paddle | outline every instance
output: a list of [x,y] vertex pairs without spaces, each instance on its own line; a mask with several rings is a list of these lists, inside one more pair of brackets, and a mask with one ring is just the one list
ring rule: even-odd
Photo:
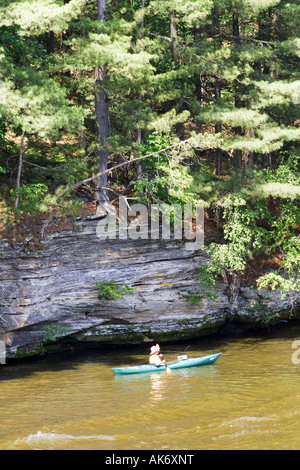
[[[165,362],[166,370],[167,374],[171,374],[171,370],[168,366],[166,362],[165,360]],[[162,359],[163,356],[164,355],[160,355]]]
[[[171,369],[169,368],[167,362],[166,365],[166,370],[167,374],[171,374]],[[183,352],[185,352],[189,349],[190,345],[188,346],[187,347]],[[173,361],[168,364],[171,364],[175,363],[178,361]]]

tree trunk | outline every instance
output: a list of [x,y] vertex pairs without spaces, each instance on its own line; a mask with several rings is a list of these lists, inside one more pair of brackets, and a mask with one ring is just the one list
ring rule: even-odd
[[[18,190],[20,187],[21,176],[23,161],[24,145],[25,131],[23,130],[21,139],[21,143],[19,155],[19,160],[17,177],[16,186],[16,190]],[[17,191],[15,201],[14,209],[17,210],[19,202],[19,196]]]
[[[220,148],[216,148],[215,155],[215,172],[217,176],[218,180],[220,180],[220,176],[222,171],[222,151]],[[220,99],[221,95],[221,88],[220,83],[217,79],[215,86],[215,100],[217,101]],[[217,204],[216,209],[216,219],[217,229],[219,229],[221,212],[221,208],[219,204]],[[215,124],[215,132],[216,134],[221,132],[222,128],[221,124]],[[218,188],[218,199],[220,199],[220,191]]]
[[[222,169],[222,150],[219,148],[217,148],[215,154],[215,172],[218,178],[220,177]],[[222,37],[220,25],[220,19],[218,14],[215,10],[214,17],[214,30],[215,36],[218,36],[219,47],[221,48],[222,46]],[[218,105],[218,103],[221,97],[221,83],[219,79],[216,79],[215,84],[215,101]],[[215,132],[216,134],[221,132],[222,128],[221,124],[215,124]]]
[[[222,36],[220,24],[220,19],[218,11],[214,10],[213,20],[214,28],[214,34],[217,39],[218,37],[218,45],[221,50],[222,44]],[[220,181],[220,177],[222,172],[222,152],[221,148],[217,147],[215,151],[215,173],[217,177],[218,181]],[[221,88],[222,88],[220,80],[217,77],[215,83],[214,95],[216,104],[218,105],[218,103],[221,98]],[[216,208],[216,212],[215,217],[217,228],[219,229],[221,217],[221,207],[217,201]],[[216,122],[215,127],[215,133],[217,134],[221,133],[222,129],[222,125]],[[218,184],[218,201],[220,201],[221,195],[220,188]]]
[[232,278],[230,288],[230,300],[232,304],[236,304],[239,295],[242,278],[241,274],[239,273],[234,272],[233,274],[232,272]]
[[[137,180],[141,180],[142,176],[142,168],[140,163],[138,161],[136,165],[137,176]],[[142,12],[141,21],[141,26],[143,29],[144,25],[144,14],[145,4],[145,0],[141,0],[141,8]],[[142,142],[142,133],[141,129],[137,129],[137,143],[140,145]],[[142,101],[142,95],[143,94],[139,93],[138,98],[141,103]],[[142,200],[142,194],[139,190],[138,195],[140,200]]]
[[[175,18],[175,10],[169,10],[169,23],[171,43],[172,58],[174,59],[175,70],[179,70],[179,62],[178,41],[178,35],[177,26]],[[185,129],[183,124],[184,123],[180,122],[175,125],[176,133],[180,140],[184,140],[185,136]],[[176,108],[180,113],[181,108],[181,104],[179,99],[174,100],[176,104]],[[175,84],[176,89],[178,84]]]
[[178,49],[177,38],[178,40],[177,26],[175,20],[175,12],[173,11],[169,11],[169,18],[170,32],[171,44],[172,54],[175,64],[176,71],[179,67],[179,58]]
[[[246,172],[252,169],[253,168],[254,160],[254,153],[249,151],[244,151],[244,164],[245,170]],[[246,136],[250,137],[250,138],[254,136],[254,131],[253,127],[250,127],[246,132]]]
[[[99,172],[103,172],[107,170],[108,164],[108,153],[105,147],[106,140],[109,134],[109,122],[108,115],[109,111],[107,95],[103,87],[106,76],[106,70],[105,65],[96,66],[95,75],[95,107],[97,131],[98,155],[98,164]],[[107,173],[99,177],[99,178],[96,182],[96,199],[101,202],[109,202],[108,187],[108,177]],[[106,6],[107,0],[97,0],[97,21],[106,21]]]
[[[215,158],[215,171],[217,176],[219,177],[221,173],[222,167],[222,150],[219,148],[216,149]],[[217,101],[220,99],[221,95],[221,88],[220,83],[218,80],[215,84],[215,100]],[[216,124],[215,127],[215,133],[220,133],[221,131],[221,124]]]
[[232,22],[233,28],[233,41],[236,47],[237,46],[240,44],[240,39],[239,24],[239,20],[238,13],[235,9],[233,12]]
[[55,39],[54,32],[52,31],[50,31],[48,35],[47,42],[47,52],[49,53],[53,53],[54,51],[55,43]]
[[[272,7],[269,10],[269,14],[271,19],[270,34],[270,41],[275,41],[276,35],[276,25],[277,23],[278,17]],[[279,74],[278,66],[276,62],[277,61],[272,61],[270,67],[270,75],[273,80],[278,80],[278,72]]]
[[145,4],[145,0],[141,0],[141,7],[142,11],[141,22],[143,28],[144,25],[144,14]]
[[[195,90],[196,96],[199,103],[200,109],[202,106],[203,99],[202,78],[202,74],[199,70],[194,74]],[[194,42],[196,46],[200,48],[202,39],[201,36],[202,31],[202,27],[200,26],[194,28]],[[195,122],[196,128],[196,132],[199,133],[203,130],[202,129],[201,119],[197,119]]]
[[[233,39],[234,44],[237,49],[240,46],[241,42],[240,36],[239,19],[238,12],[234,10],[233,13],[232,23]],[[234,170],[239,171],[242,166],[242,151],[238,149],[234,151]],[[241,91],[238,85],[235,94],[235,107],[239,108],[242,107],[242,102],[240,96]],[[234,130],[236,135],[242,135],[242,130],[241,126],[237,126]]]

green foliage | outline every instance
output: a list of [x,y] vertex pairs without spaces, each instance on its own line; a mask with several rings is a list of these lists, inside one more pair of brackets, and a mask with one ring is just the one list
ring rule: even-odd
[[229,194],[224,198],[222,202],[224,226],[224,235],[225,243],[218,244],[212,243],[206,251],[211,255],[213,262],[210,269],[216,275],[223,275],[226,277],[235,273],[243,274],[246,267],[246,264],[252,255],[259,253],[269,236],[268,230],[257,224],[257,221],[264,219],[266,215],[266,206],[264,201],[256,201],[255,208],[251,207],[245,198],[239,194]]
[[249,309],[253,314],[257,314],[260,316],[260,320],[263,324],[267,325],[271,323],[270,322],[276,318],[276,311],[277,310],[273,311],[269,309],[267,304],[266,304],[260,299],[259,299],[255,302],[251,303]]
[[17,25],[20,29],[22,35],[26,36],[42,34],[42,33],[52,31],[59,33],[67,29],[70,20],[75,19],[80,14],[85,3],[85,0],[71,0],[66,4],[61,5],[60,3],[52,0],[33,0],[35,1],[15,2],[6,2],[7,4],[0,12],[0,25],[10,26],[13,25]]
[[85,202],[70,198],[70,191],[66,192],[65,187],[60,186],[55,189],[55,194],[47,193],[38,209],[42,212],[49,212],[56,211],[57,215],[61,217],[67,216],[71,217],[75,217],[82,208]]
[[45,184],[41,184],[31,184],[25,185],[13,191],[13,196],[15,199],[18,195],[20,201],[18,207],[18,214],[22,213],[26,216],[30,216],[39,211],[41,206],[43,202],[43,199],[48,190],[47,186]]
[[2,218],[0,218],[0,222],[4,222],[10,226],[13,222],[18,222],[21,216],[28,217],[32,217],[41,210],[44,204],[44,200],[45,196],[48,192],[48,187],[44,184],[36,183],[38,184],[32,184],[24,185],[21,187],[11,191],[11,194],[14,199],[18,197],[19,199],[18,209],[7,207]]
[[63,185],[67,184],[71,186],[77,182],[86,178],[90,175],[89,171],[89,167],[87,163],[78,159],[73,158],[71,161],[65,162],[59,165],[53,176],[54,179],[57,185]]
[[269,288],[274,291],[279,289],[281,293],[281,297],[284,299],[288,292],[292,292],[294,291],[299,292],[300,288],[300,280],[299,276],[300,268],[300,239],[295,237],[294,237],[284,242],[284,258],[282,263],[282,267],[285,273],[276,272],[274,271],[266,273],[257,280],[257,285],[259,289],[265,288]]
[[60,325],[52,324],[54,325],[48,325],[44,328],[43,335],[43,343],[45,344],[50,342],[54,342],[59,339],[71,333],[71,331],[69,327],[64,327]]
[[102,301],[106,301],[111,300],[115,301],[118,299],[124,299],[124,295],[130,295],[134,296],[134,289],[127,285],[120,285],[115,282],[117,281],[112,281],[104,282],[100,281],[94,283],[94,284],[98,290],[98,298]]
[[211,300],[215,300],[219,297],[213,293],[214,288],[215,284],[215,278],[210,274],[209,266],[204,265],[199,268],[199,275],[200,293],[193,293],[186,296],[187,300],[190,301],[193,306],[201,302],[203,298],[208,298]]
[[147,142],[139,145],[139,155],[154,155],[141,162],[141,174],[139,179],[135,181],[133,187],[138,194],[139,201],[156,203],[163,202],[171,204],[182,204],[186,203],[195,204],[200,203],[197,192],[192,187],[194,180],[189,167],[181,164],[184,158],[186,158],[191,150],[192,142],[182,143],[174,136],[168,136],[160,132],[148,133]]
[[80,110],[70,106],[70,102],[66,97],[66,92],[56,80],[50,78],[43,72],[37,72],[30,67],[26,70],[22,69],[17,71],[16,76],[17,83],[23,84],[16,89],[11,83],[6,83],[6,99],[3,105],[3,112],[9,121],[13,121],[16,128],[21,128],[30,134],[34,134],[45,139],[50,136],[57,138],[62,129],[69,132],[75,128],[80,128],[82,120],[82,116]]
[[75,217],[82,208],[84,203],[81,201],[68,198],[68,194],[67,193],[63,199],[61,196],[65,189],[64,187],[58,187],[53,194],[50,193],[47,186],[41,183],[35,183],[37,184],[24,185],[17,189],[11,192],[14,200],[18,194],[19,202],[17,209],[8,207],[3,211],[3,215],[0,219],[0,222],[4,222],[8,225],[19,222],[22,217],[29,218],[33,218],[39,213],[45,213],[55,211],[57,216],[64,217],[64,216]]
[[[107,2],[106,21],[97,21],[97,2],[48,0],[0,1],[0,180],[1,198],[5,199],[8,221],[18,221],[21,215],[31,215],[39,211],[56,211],[60,214],[75,214],[81,203],[70,189],[73,184],[96,173],[99,169],[97,131],[95,119],[95,67],[104,65],[106,74],[101,83],[101,90],[107,98],[110,134],[105,143],[110,167],[139,156],[156,154],[109,175],[111,186],[144,203],[188,203],[204,205],[209,213],[219,214],[216,222],[219,238],[206,249],[212,260],[206,269],[212,280],[221,275],[230,283],[241,282],[248,262],[262,253],[282,252],[282,272],[267,272],[258,282],[259,286],[286,291],[299,288],[297,273],[298,261],[300,163],[299,156],[299,27],[300,11],[298,3],[275,0],[251,0],[230,2],[226,0],[148,0],[143,7],[139,0]],[[15,191],[21,135],[25,134],[21,187]],[[201,292],[192,301],[208,296],[211,288],[200,278]],[[12,208],[16,195],[20,198],[17,212]],[[95,189],[91,183],[89,194]]]
[[272,271],[264,274],[257,279],[258,288],[269,288],[273,290],[280,289],[283,298],[288,291],[298,291],[300,287],[298,275],[300,266],[300,247],[299,238],[296,234],[300,223],[299,202],[288,198],[280,200],[281,213],[271,214],[270,209],[270,200],[261,198],[257,200],[247,199],[244,195],[236,193],[225,196],[222,201],[224,243],[211,243],[205,250],[211,255],[211,261],[208,270],[213,280],[222,275],[224,280],[230,284],[237,279],[241,282],[248,262],[261,253],[271,253],[280,248],[283,256],[282,267],[279,272]]
[[42,340],[37,342],[35,345],[35,353],[41,355],[42,355],[46,354],[47,348],[51,343],[55,343],[55,342],[72,333],[72,331],[69,327],[65,327],[60,325],[52,324],[53,325],[48,325],[44,327],[43,336]]

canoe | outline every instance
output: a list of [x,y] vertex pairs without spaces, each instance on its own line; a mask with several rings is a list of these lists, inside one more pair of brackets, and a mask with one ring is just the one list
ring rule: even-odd
[[163,366],[158,366],[147,364],[137,366],[133,366],[113,368],[112,369],[117,375],[126,374],[132,374],[150,372],[156,372],[165,371],[167,367],[172,370],[178,369],[198,366],[209,365],[213,364],[218,358],[222,352],[211,355],[209,355],[196,358],[190,358],[178,360]]

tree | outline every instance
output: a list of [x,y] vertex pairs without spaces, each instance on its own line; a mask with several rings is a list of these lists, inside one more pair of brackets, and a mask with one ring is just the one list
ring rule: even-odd
[[[56,138],[64,132],[72,132],[78,129],[83,125],[82,114],[79,109],[73,107],[65,89],[61,85],[49,72],[51,61],[45,50],[38,41],[35,35],[47,32],[49,28],[53,28],[52,23],[56,17],[62,29],[67,19],[76,16],[79,8],[71,11],[70,7],[78,6],[84,2],[72,1],[68,7],[59,7],[54,3],[34,2],[27,16],[23,15],[19,18],[18,14],[22,5],[18,4],[6,6],[0,12],[2,35],[2,51],[3,51],[1,72],[5,89],[5,100],[1,107],[1,118],[6,125],[11,127],[14,134],[20,138],[19,160],[16,181],[15,201],[14,206],[16,212],[20,203],[21,175],[26,144],[29,137],[44,139]],[[41,23],[41,7],[50,15]]]
[[[107,92],[105,90],[106,68],[104,64],[96,66],[95,77],[95,104],[96,118],[98,150],[99,168],[99,172],[104,172],[107,170],[108,162],[108,153],[105,147],[106,141],[109,134],[109,119],[108,115],[109,111]],[[96,186],[96,196],[99,201],[104,202],[109,202],[108,187],[108,177],[107,173],[102,176],[99,179]],[[107,0],[97,0],[97,20],[103,23],[106,19],[106,6]]]
[[8,0],[0,5],[0,77],[6,88],[6,103],[1,105],[0,137],[1,149],[0,158],[1,196],[6,198],[13,179],[19,210],[30,189],[39,191],[39,200],[45,201],[63,184],[73,188],[73,196],[78,195],[80,181],[82,190],[89,189],[89,196],[100,202],[108,200],[110,194],[121,193],[147,202],[203,203],[210,219],[215,220],[220,243],[210,245],[211,264],[207,268],[212,277],[221,275],[232,285],[232,300],[236,297],[250,261],[264,253],[282,252],[282,266],[287,268],[289,283],[283,282],[283,272],[264,273],[259,286],[297,287],[298,253],[297,249],[299,200],[299,161],[298,157],[299,125],[299,45],[298,28],[300,12],[298,1],[276,0],[164,0],[100,0],[96,3],[84,0],[37,0],[12,2]]

